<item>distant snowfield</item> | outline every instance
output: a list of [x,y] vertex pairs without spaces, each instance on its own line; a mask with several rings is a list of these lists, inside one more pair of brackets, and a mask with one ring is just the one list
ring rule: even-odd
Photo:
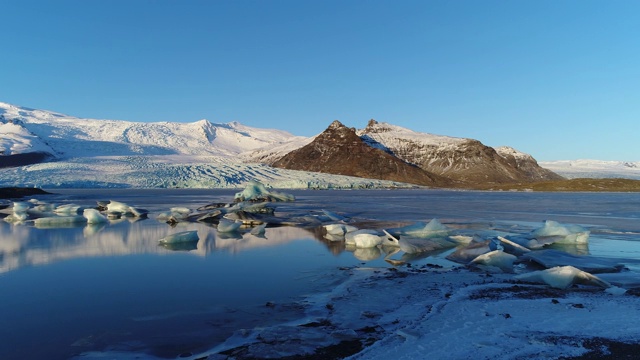
[[633,162],[617,161],[611,161],[589,160],[582,159],[580,160],[567,160],[555,161],[539,162],[539,165],[569,179],[576,178],[617,178],[640,179],[640,161]]
[[19,186],[49,188],[242,188],[251,180],[257,180],[270,187],[296,189],[350,189],[373,188],[412,188],[417,186],[395,182],[273,168],[262,164],[243,164],[215,156],[165,155],[167,156],[126,156],[73,158],[62,161],[43,163],[0,170],[0,185],[5,186]]

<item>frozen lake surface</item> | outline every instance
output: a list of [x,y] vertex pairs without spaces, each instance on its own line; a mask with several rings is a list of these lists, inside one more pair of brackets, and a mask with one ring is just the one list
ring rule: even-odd
[[[100,225],[84,225],[61,228],[37,228],[31,225],[0,222],[0,359],[21,359],[32,358],[63,359],[108,351],[164,358],[198,356],[224,342],[240,329],[267,328],[302,318],[308,310],[301,303],[311,295],[329,292],[350,277],[345,268],[392,268],[379,248],[362,251],[347,251],[343,243],[324,240],[320,229],[289,226],[267,228],[263,238],[245,232],[232,235],[219,234],[213,226],[196,222],[186,222],[171,226],[154,218],[172,207],[197,208],[209,203],[233,201],[234,190],[86,190],[55,190],[55,195],[37,196],[38,200],[95,207],[96,201],[114,200],[149,210],[149,218],[137,221],[124,219]],[[579,225],[591,231],[588,248],[580,250],[592,255],[610,258],[640,259],[640,194],[483,192],[427,190],[365,190],[361,191],[286,191],[296,196],[296,201],[277,204],[276,213],[285,217],[318,213],[323,209],[351,217],[351,224],[361,228],[389,228],[437,218],[444,224],[465,234],[525,234],[540,226],[545,219]],[[170,249],[158,245],[158,240],[170,234],[195,229],[200,240],[191,248]],[[460,266],[445,259],[452,250],[410,259],[412,267],[431,264],[450,268]],[[636,264],[625,264],[633,272],[640,270]]]

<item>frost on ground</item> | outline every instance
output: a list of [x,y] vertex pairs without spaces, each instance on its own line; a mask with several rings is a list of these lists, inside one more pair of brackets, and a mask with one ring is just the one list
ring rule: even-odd
[[[444,269],[440,265],[428,264],[421,267],[406,267],[385,269],[367,268],[350,268],[342,270],[350,273],[350,278],[330,292],[310,296],[302,304],[306,309],[306,316],[298,320],[270,327],[239,330],[225,342],[205,353],[181,355],[187,359],[413,359],[456,359],[575,358],[588,353],[598,357],[623,358],[639,346],[640,324],[635,320],[640,314],[640,298],[636,295],[614,296],[592,288],[553,289],[546,286],[514,282],[509,275],[474,272],[462,268]],[[124,359],[141,358],[141,354],[105,352],[83,354],[82,358],[111,356]],[[281,304],[264,304],[276,314]]]

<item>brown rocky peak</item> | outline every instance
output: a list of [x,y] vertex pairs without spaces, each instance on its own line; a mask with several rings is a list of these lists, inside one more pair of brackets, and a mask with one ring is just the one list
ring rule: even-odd
[[387,132],[391,130],[389,127],[385,126],[386,125],[384,123],[380,123],[374,119],[370,119],[366,127],[362,132],[365,133],[370,133],[368,134]]

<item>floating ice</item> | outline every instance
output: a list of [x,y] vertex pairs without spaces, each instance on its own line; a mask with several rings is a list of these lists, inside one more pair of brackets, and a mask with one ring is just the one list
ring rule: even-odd
[[353,232],[358,230],[359,229],[353,226],[342,224],[329,224],[323,226],[325,230],[328,235],[340,236],[340,237],[345,235],[348,233]]
[[241,226],[242,222],[233,221],[223,218],[219,221],[217,229],[219,233],[225,233],[234,232],[238,230]]
[[485,240],[487,241],[477,242],[475,241],[470,243],[466,246],[459,248],[454,252],[445,257],[449,260],[462,264],[467,264],[474,259],[483,254],[487,253],[491,251],[490,246],[491,240]]
[[518,280],[537,283],[544,283],[552,287],[560,289],[566,289],[575,284],[590,285],[605,288],[610,288],[610,284],[591,274],[571,266],[561,266],[539,271],[521,274],[514,277]]
[[136,208],[121,202],[111,200],[107,205],[107,212],[110,214],[119,214],[124,216],[143,217],[148,213],[144,210]]
[[61,215],[73,215],[78,214],[81,210],[85,210],[79,205],[75,204],[65,204],[63,205],[58,206],[52,211],[55,213]]
[[235,201],[239,202],[242,201],[292,201],[296,198],[292,195],[283,193],[267,189],[263,184],[257,181],[250,181],[242,192],[236,193],[234,197]]
[[432,219],[429,223],[425,224],[420,222],[415,224],[399,228],[391,229],[388,230],[390,233],[420,238],[445,237],[449,235],[450,229],[444,225],[440,223],[440,221],[436,219]]
[[502,272],[513,272],[513,264],[517,257],[500,250],[495,250],[490,252],[480,255],[471,261],[471,264],[480,265],[491,267],[499,268]]
[[583,255],[573,255],[566,252],[552,249],[533,251],[523,255],[520,259],[522,261],[528,260],[534,262],[547,268],[569,265],[591,273],[595,273],[618,272],[622,270],[624,266],[620,259],[616,259]]
[[376,234],[364,233],[360,233],[353,236],[353,242],[356,248],[372,248],[377,246],[382,243],[382,237]]
[[590,232],[582,227],[577,225],[562,225],[556,221],[548,220],[544,222],[544,226],[535,230],[531,234],[532,237],[538,239],[552,238],[554,243],[564,244],[573,243],[588,243],[588,240]]
[[17,213],[24,213],[32,207],[32,204],[28,202],[14,202],[13,205],[13,210],[14,214]]
[[263,236],[265,233],[266,228],[267,224],[265,223],[263,223],[251,229],[250,234],[256,236]]
[[455,246],[457,244],[444,238],[437,237],[433,238],[411,238],[401,237],[399,240],[400,249],[409,254],[424,252],[430,252],[443,249],[450,248]]
[[172,244],[190,242],[196,242],[199,240],[197,230],[192,230],[190,231],[185,231],[172,234],[158,240],[160,244]]
[[83,214],[89,224],[95,224],[104,223],[108,222],[108,221],[107,217],[101,214],[98,210],[94,209],[84,209]]
[[355,236],[356,236],[360,234],[365,234],[380,235],[378,231],[377,230],[369,229],[361,229],[359,230],[351,231],[345,234],[344,238],[345,240],[345,244],[348,244],[355,245]]
[[81,224],[88,222],[86,217],[77,215],[75,216],[64,216],[44,217],[35,219],[34,223],[36,227],[62,227]]

